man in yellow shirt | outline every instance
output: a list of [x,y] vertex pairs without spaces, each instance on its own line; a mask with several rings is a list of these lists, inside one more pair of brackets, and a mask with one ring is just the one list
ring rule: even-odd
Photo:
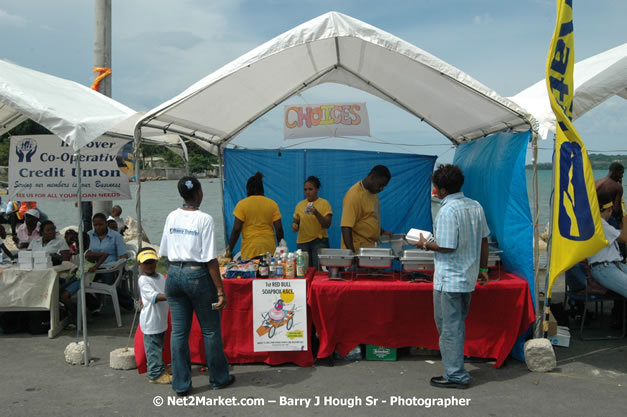
[[377,195],[386,187],[391,178],[390,170],[382,165],[376,165],[370,172],[367,177],[353,185],[345,194],[341,221],[342,239],[342,248],[349,249],[355,252],[362,248],[374,247],[382,234],[390,235],[393,233],[385,231],[381,228],[379,199]]

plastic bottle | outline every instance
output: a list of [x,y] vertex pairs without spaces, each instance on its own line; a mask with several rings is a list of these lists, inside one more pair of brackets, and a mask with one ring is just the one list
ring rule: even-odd
[[285,269],[285,278],[287,279],[291,279],[295,278],[295,260],[294,255],[293,253],[289,253],[287,257],[287,259]]
[[275,271],[275,277],[278,278],[283,278],[284,274],[284,269],[283,264],[280,258],[277,258],[276,260]]
[[303,254],[301,249],[298,249],[296,253],[296,274],[297,278],[304,278],[305,274],[305,258]]
[[274,278],[276,275],[276,266],[275,259],[271,257],[271,261],[269,263],[269,278]]

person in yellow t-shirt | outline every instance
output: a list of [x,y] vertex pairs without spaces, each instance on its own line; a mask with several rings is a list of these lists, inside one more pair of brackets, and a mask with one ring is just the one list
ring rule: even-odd
[[328,201],[317,196],[320,186],[320,182],[318,178],[314,176],[310,176],[305,182],[304,187],[305,199],[298,203],[295,209],[294,218],[292,225],[292,232],[298,233],[297,242],[297,248],[308,253],[311,265],[319,270],[319,265],[317,253],[318,248],[329,248],[328,234],[327,230],[331,224],[332,210]]
[[349,249],[355,252],[362,248],[374,247],[382,234],[392,235],[392,233],[381,229],[379,200],[377,195],[387,186],[391,178],[390,170],[381,164],[373,167],[368,176],[351,187],[345,195],[343,202],[343,208],[341,221],[342,241],[342,248]]
[[241,259],[250,259],[266,253],[274,253],[277,244],[284,236],[279,208],[276,202],[264,196],[263,175],[259,171],[247,181],[247,197],[237,203],[233,213],[235,219],[226,253],[228,257],[242,234],[241,255]]

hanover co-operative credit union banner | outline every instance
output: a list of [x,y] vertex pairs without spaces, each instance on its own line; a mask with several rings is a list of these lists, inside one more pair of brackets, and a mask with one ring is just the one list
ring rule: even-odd
[[[9,153],[9,199],[22,200],[73,200],[77,199],[78,176],[76,162],[77,154],[56,135],[32,135],[30,136],[12,136]],[[115,138],[106,138],[102,137],[84,146],[80,152],[80,171],[82,186],[82,200],[90,201],[130,199],[129,176],[133,176],[134,158],[131,141]]]

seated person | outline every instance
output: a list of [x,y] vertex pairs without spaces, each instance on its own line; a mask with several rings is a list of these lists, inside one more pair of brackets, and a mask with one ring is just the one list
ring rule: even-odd
[[13,239],[18,249],[23,249],[27,248],[31,241],[41,237],[40,232],[40,222],[39,224],[40,212],[36,209],[29,209],[24,216],[24,223],[17,228],[16,234],[13,235]]
[[[71,229],[67,229],[64,235],[64,239],[69,248],[71,257],[78,253],[78,234],[76,230]],[[85,235],[89,241],[89,237],[85,232],[84,237]],[[84,242],[84,246],[89,244]]]
[[[77,269],[68,279],[60,278],[59,298],[62,303],[71,314],[71,323],[75,325],[77,317],[77,310],[76,305],[72,302],[71,297],[79,291],[80,287],[80,280],[81,276],[80,269]],[[97,269],[105,260],[108,256],[108,254],[104,252],[97,253],[95,252],[91,252],[90,257],[97,260],[94,262],[89,262],[86,255],[84,270],[88,273],[94,273]],[[87,232],[84,232],[83,237],[84,247],[84,253],[87,254],[89,250],[89,244],[90,240]],[[93,279],[93,275],[91,275],[89,279]]]
[[601,220],[605,236],[609,243],[607,246],[594,255],[588,258],[589,263],[592,276],[596,281],[604,287],[621,295],[627,298],[627,265],[623,264],[618,244],[627,242],[627,216],[623,216],[622,227],[620,231],[616,229],[607,222],[612,214],[613,206],[613,202],[608,195],[600,193],[597,195],[601,212]]
[[[102,213],[96,213],[93,217],[92,221],[93,229],[88,232],[90,242],[89,246],[91,250],[86,256],[89,261],[96,262],[91,252],[104,252],[108,254],[104,264],[116,263],[121,258],[128,258],[128,254],[124,240],[118,232],[108,229],[106,221],[106,216]],[[136,307],[134,301],[130,295],[118,286],[118,297],[120,305],[128,310],[132,310]],[[106,284],[112,285],[116,278],[114,273],[98,274],[95,280],[104,282]]]
[[4,226],[0,226],[0,247],[6,256],[12,260],[16,258],[18,256],[16,255],[15,255],[5,246],[4,241],[7,237],[6,232]]
[[110,215],[107,219],[107,224],[108,228],[117,232],[119,232],[118,228],[118,224],[115,219],[111,216]]
[[62,261],[70,261],[70,249],[64,239],[58,238],[56,236],[56,227],[52,221],[46,220],[40,224],[41,237],[33,240],[29,243],[28,249],[35,251],[45,251],[47,254],[60,256]]
[[121,217],[122,211],[121,207],[118,205],[112,206],[111,217],[116,221],[117,225],[117,229],[120,234],[124,234],[124,233],[127,229],[126,225]]
[[7,203],[4,214],[7,220],[11,227],[11,231],[13,236],[17,235],[16,234],[16,228],[23,223],[24,220],[23,215],[19,214],[19,210],[20,202],[12,200]]

